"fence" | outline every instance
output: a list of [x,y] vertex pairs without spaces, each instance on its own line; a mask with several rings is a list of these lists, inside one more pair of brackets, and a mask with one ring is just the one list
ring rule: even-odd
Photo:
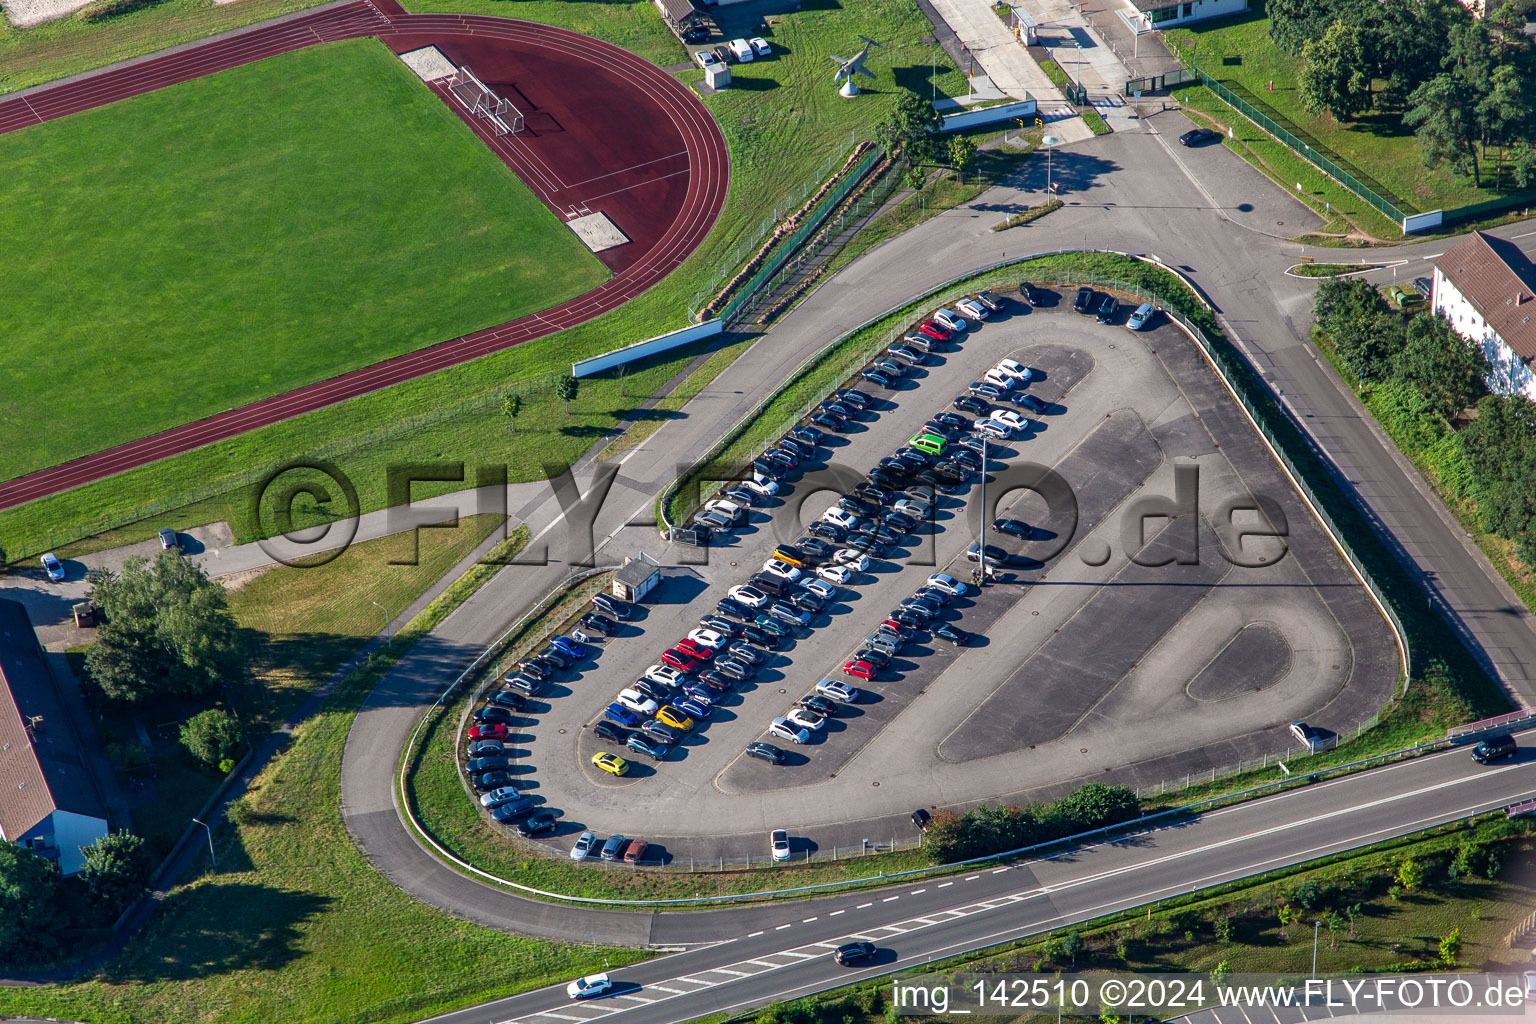
[[1498,729],[1506,729],[1518,726],[1523,726],[1536,722],[1536,709],[1521,709],[1498,716],[1452,727],[1447,731],[1447,739],[1465,738],[1477,733]]
[[1124,87],[1124,96],[1131,97],[1138,92],[1155,92],[1177,85],[1184,84],[1198,80],[1196,73],[1190,70],[1182,68],[1175,71],[1143,78],[1128,80]]
[[[1188,71],[1221,99],[1259,127],[1392,220],[1400,225],[1412,214],[1379,194],[1333,160],[1325,156],[1204,71],[1196,67]],[[1182,61],[1183,53],[1176,51]]]
[[755,301],[761,288],[795,255],[800,245],[816,231],[827,216],[857,185],[876,163],[886,157],[883,151],[877,148],[870,151],[844,179],[840,185],[827,194],[795,233],[778,247],[778,252],[762,266],[721,311],[719,319],[729,326],[747,304]]

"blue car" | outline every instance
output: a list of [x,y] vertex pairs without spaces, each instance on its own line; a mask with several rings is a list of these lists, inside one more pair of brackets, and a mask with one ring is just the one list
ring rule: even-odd
[[677,702],[675,706],[693,719],[708,719],[712,712],[712,707],[690,697]]
[[627,748],[633,752],[646,755],[659,762],[667,758],[671,750],[671,746],[652,737],[639,733],[630,736],[626,744]]
[[641,723],[641,717],[619,703],[612,703],[605,709],[605,716],[621,725],[632,728],[637,728]]
[[584,658],[587,653],[587,649],[583,644],[563,635],[552,637],[550,644],[559,650],[568,654],[574,658]]
[[712,707],[718,697],[706,687],[697,683],[689,683],[682,689],[688,701],[708,707]]

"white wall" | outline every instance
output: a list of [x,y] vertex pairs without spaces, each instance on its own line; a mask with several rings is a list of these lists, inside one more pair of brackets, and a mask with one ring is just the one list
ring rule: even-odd
[[83,847],[88,847],[107,834],[107,823],[102,819],[57,809],[52,816],[55,844],[59,852],[59,866],[63,875],[71,875],[79,871],[84,865]]
[[1130,16],[1136,18],[1149,28],[1162,29],[1242,12],[1249,8],[1249,0],[1191,0],[1192,10],[1189,15],[1153,22],[1149,13],[1136,11]]
[[1436,267],[1433,273],[1431,299],[1433,309],[1444,314],[1458,333],[1479,346],[1488,360],[1491,370],[1486,380],[1490,388],[1498,393],[1521,394],[1536,401],[1536,376],[1517,354],[1507,346],[1476,309]]

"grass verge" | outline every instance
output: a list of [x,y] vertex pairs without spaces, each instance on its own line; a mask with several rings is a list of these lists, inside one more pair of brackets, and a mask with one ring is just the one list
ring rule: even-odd
[[[27,259],[13,263],[0,296],[0,320],[10,325],[0,356],[0,376],[15,384],[0,391],[0,435],[28,438],[0,452],[0,479],[17,476],[536,311],[592,289],[610,276],[597,260],[479,139],[378,40],[354,39],[297,50],[0,137],[0,236],[30,239]],[[35,371],[63,351],[71,352],[66,380]]]
[[993,226],[990,230],[997,231],[1005,230],[1012,227],[1025,225],[1061,208],[1064,204],[1062,200],[1053,198],[1035,206],[1030,207],[1019,213],[1007,215],[1004,221]]
[[641,444],[657,431],[666,420],[677,416],[685,405],[700,393],[739,356],[758,339],[755,335],[724,346],[709,355],[705,361],[620,435],[608,444],[597,457],[600,462],[616,457]]
[[1095,110],[1091,108],[1083,108],[1080,112],[1082,118],[1095,136],[1109,134],[1114,130],[1107,124],[1102,116]]

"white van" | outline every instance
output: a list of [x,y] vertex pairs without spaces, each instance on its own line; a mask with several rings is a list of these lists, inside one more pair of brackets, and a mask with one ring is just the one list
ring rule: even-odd
[[744,37],[729,42],[728,47],[735,60],[740,63],[747,63],[754,60],[754,52],[752,46]]

